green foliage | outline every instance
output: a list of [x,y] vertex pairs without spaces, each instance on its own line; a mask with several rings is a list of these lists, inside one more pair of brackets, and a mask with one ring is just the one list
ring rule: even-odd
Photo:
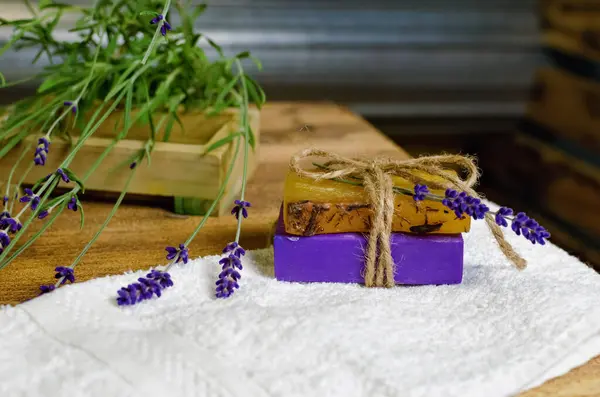
[[[210,110],[218,113],[225,108],[240,106],[242,78],[248,83],[250,101],[260,106],[266,101],[264,92],[256,82],[244,73],[233,72],[232,65],[236,59],[249,59],[261,64],[246,51],[229,58],[225,57],[221,48],[209,38],[194,30],[195,21],[207,10],[204,4],[192,6],[190,1],[179,2],[171,8],[167,17],[176,15],[180,21],[166,37],[153,40],[158,26],[150,24],[150,20],[163,11],[164,1],[160,0],[97,0],[93,8],[81,8],[47,0],[40,2],[38,16],[28,19],[0,22],[15,29],[9,45],[16,50],[35,48],[38,52],[33,62],[45,56],[52,62],[36,77],[43,81],[35,96],[21,101],[0,132],[0,140],[4,140],[26,122],[44,123],[50,109],[58,109],[63,101],[78,98],[78,114],[84,115],[97,107],[97,103],[113,99],[125,86],[128,91],[126,103],[117,107],[140,108],[147,104],[146,96],[150,97],[151,106],[147,109],[150,114],[165,112],[172,114],[167,126],[179,121],[177,110]],[[77,34],[78,38],[70,42],[56,38],[56,29],[66,13],[78,13],[79,17],[70,31]],[[154,51],[148,63],[143,66],[143,79],[132,77],[140,68],[145,55],[151,47]],[[212,58],[199,46],[203,38],[214,51]],[[79,115],[74,122],[81,129],[88,120]],[[36,112],[40,103],[53,103],[42,112]],[[130,111],[124,117],[123,128],[129,123]],[[144,125],[149,120],[145,116],[140,122]],[[164,134],[163,140],[168,141],[170,134]],[[40,134],[36,128],[30,132]]]
[[[240,130],[209,147],[208,152],[226,144],[235,142],[235,154],[229,167],[226,180],[230,177],[240,146],[244,143],[244,169],[241,198],[245,194],[248,148],[254,148],[255,139],[248,120],[249,102],[260,108],[267,98],[260,85],[243,71],[241,60],[251,60],[260,69],[263,65],[247,51],[228,58],[219,45],[194,29],[195,22],[205,11],[206,5],[192,5],[190,0],[178,1],[171,6],[171,0],[96,0],[93,7],[83,8],[50,0],[40,0],[36,8],[24,0],[33,17],[10,21],[0,18],[0,25],[13,27],[13,36],[0,51],[0,55],[11,48],[17,51],[33,48],[37,50],[33,63],[46,56],[50,63],[34,79],[42,81],[35,95],[15,103],[8,111],[6,120],[0,125],[0,159],[28,136],[46,136],[49,140],[64,139],[71,143],[70,130],[76,127],[80,133],[60,167],[72,181],[72,189],[54,198],[49,198],[59,182],[55,169],[34,184],[33,189],[41,198],[39,209],[29,212],[29,217],[13,238],[10,245],[0,252],[0,269],[6,266],[35,241],[65,209],[73,196],[80,213],[80,227],[84,226],[84,211],[78,195],[84,193],[84,184],[118,142],[126,137],[132,125],[146,125],[148,132],[146,143],[127,163],[136,162],[137,166],[125,171],[120,166],[115,171],[130,173],[122,193],[105,222],[71,265],[75,266],[104,229],[119,207],[143,158],[149,163],[156,140],[169,141],[174,124],[178,123],[183,130],[180,113],[192,110],[216,114],[229,107],[240,107]],[[114,140],[90,166],[83,177],[79,178],[69,167],[79,150],[115,110],[122,116],[116,121]],[[41,229],[8,256],[30,225],[42,210],[51,210],[52,214]],[[78,36],[76,40],[67,41],[56,38],[56,30],[67,13],[75,13],[79,16],[70,31]],[[175,13],[180,23],[163,38],[160,31],[162,20],[155,24],[149,22],[160,14],[169,22]],[[0,72],[0,88],[14,85],[19,82],[7,82]],[[208,210],[209,215],[226,188],[224,183],[217,198]],[[211,58],[199,45],[205,42],[212,50]],[[205,218],[190,237],[190,242],[205,223]],[[14,218],[25,217],[26,205]],[[9,179],[23,157],[23,153],[13,167]],[[32,168],[31,163],[21,181]]]

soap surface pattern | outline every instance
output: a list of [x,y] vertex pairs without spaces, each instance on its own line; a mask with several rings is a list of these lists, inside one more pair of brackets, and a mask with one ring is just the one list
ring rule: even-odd
[[[330,180],[313,181],[290,172],[286,178],[283,202],[285,231],[290,234],[302,236],[310,236],[322,234],[355,232],[364,233],[370,230],[373,217],[373,211],[363,187]],[[392,219],[392,231],[421,234],[453,234],[469,232],[471,223],[470,217],[458,217],[440,202],[431,200],[415,201],[411,195],[396,194],[394,198],[394,213]],[[394,186],[410,190],[412,187],[411,183],[401,178],[393,177]],[[431,190],[432,193],[443,197],[444,191]]]

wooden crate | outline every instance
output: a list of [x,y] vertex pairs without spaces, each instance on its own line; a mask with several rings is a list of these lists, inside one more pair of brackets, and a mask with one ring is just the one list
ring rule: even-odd
[[548,139],[559,140],[567,140],[590,152],[594,156],[600,156],[600,82],[581,78],[558,69],[548,68],[541,68],[536,74],[530,100],[527,107],[527,118],[545,128],[547,135],[551,135]]
[[579,55],[592,60],[600,61],[600,1],[596,0],[539,0],[542,35],[542,42],[545,46],[549,46],[574,55]]
[[[183,129],[175,122],[168,142],[160,141],[165,129],[157,131],[157,141],[153,149],[150,166],[146,161],[139,165],[129,189],[131,194],[174,197],[176,213],[203,214],[216,196],[223,182],[234,151],[234,143],[225,145],[205,154],[207,147],[234,132],[239,131],[239,113],[237,109],[229,109],[211,118],[200,112],[180,113]],[[86,182],[86,189],[93,191],[110,192],[120,192],[128,176],[130,158],[142,149],[149,135],[148,124],[132,126],[126,139],[120,140]],[[82,178],[90,166],[113,140],[122,115],[115,111],[85,143],[69,167]],[[65,140],[54,139],[51,144],[46,165],[34,167],[24,180],[24,184],[31,184],[40,178],[57,169],[71,148]],[[240,190],[243,165],[243,146],[240,151],[224,195],[215,210],[215,215],[223,215],[231,210],[233,201]],[[15,175],[20,176],[33,160],[33,155],[39,135],[31,135],[0,160],[0,175],[7,176],[20,154],[23,147],[31,142],[31,156],[26,156],[18,168]],[[250,150],[249,163],[249,177],[256,170],[260,141],[260,115],[258,110],[252,108],[249,112],[249,120],[255,136],[255,151]],[[75,130],[71,133],[76,136],[79,132]],[[155,125],[160,120],[156,116]]]

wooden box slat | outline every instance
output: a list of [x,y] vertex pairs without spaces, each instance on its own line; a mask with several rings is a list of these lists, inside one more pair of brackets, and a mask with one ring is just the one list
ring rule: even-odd
[[[207,147],[234,132],[239,130],[239,114],[237,109],[229,109],[221,114],[213,117],[207,117],[202,113],[187,113],[180,115],[184,130],[175,123],[169,142],[155,142],[150,165],[145,161],[139,165],[135,176],[130,185],[129,192],[133,194],[160,196],[194,198],[210,203],[217,195],[222,184],[234,150],[234,144],[224,145],[209,153],[205,153]],[[126,139],[119,142],[86,182],[86,188],[93,191],[121,192],[129,171],[129,159],[142,148],[148,136],[148,126],[137,125],[131,129]],[[83,177],[89,167],[112,141],[120,115],[114,112],[86,142],[69,167],[79,176]],[[56,170],[71,148],[68,143],[60,139],[53,139],[46,165],[42,167],[36,165],[24,180],[24,184],[31,184],[51,172]],[[0,174],[6,176],[19,156],[23,147],[31,142],[31,156],[26,156],[17,169],[15,175],[20,176],[33,160],[33,153],[39,136],[35,135],[27,138],[0,161]],[[243,167],[243,152],[241,148],[224,196],[217,208],[216,215],[223,215],[231,209],[233,198],[239,191]],[[249,161],[249,176],[255,171],[259,149],[260,133],[259,112],[255,109],[250,109],[249,116],[256,143],[254,151],[250,150]],[[161,138],[161,131],[157,131],[157,137]]]

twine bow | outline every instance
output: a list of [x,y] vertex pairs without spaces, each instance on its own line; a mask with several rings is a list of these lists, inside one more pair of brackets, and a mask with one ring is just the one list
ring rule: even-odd
[[[373,212],[365,256],[365,268],[364,277],[366,286],[391,287],[395,285],[394,276],[394,263],[391,253],[390,240],[394,210],[394,197],[392,175],[404,178],[415,184],[425,184],[434,189],[445,189],[450,188],[464,192],[473,197],[479,197],[472,187],[477,183],[479,172],[472,158],[460,155],[446,155],[428,156],[405,160],[397,160],[389,158],[364,159],[358,158],[347,158],[331,152],[310,148],[298,153],[291,158],[290,167],[297,175],[318,181],[336,179],[346,177],[356,177],[361,179]],[[486,222],[505,256],[519,269],[526,268],[526,262],[504,238],[503,233],[490,214],[486,214]],[[309,157],[320,157],[328,160],[322,165],[328,169],[310,171],[302,168],[298,162]],[[443,183],[433,182],[416,175],[415,170],[443,178]],[[464,180],[452,171],[452,167],[458,167],[465,171]]]

